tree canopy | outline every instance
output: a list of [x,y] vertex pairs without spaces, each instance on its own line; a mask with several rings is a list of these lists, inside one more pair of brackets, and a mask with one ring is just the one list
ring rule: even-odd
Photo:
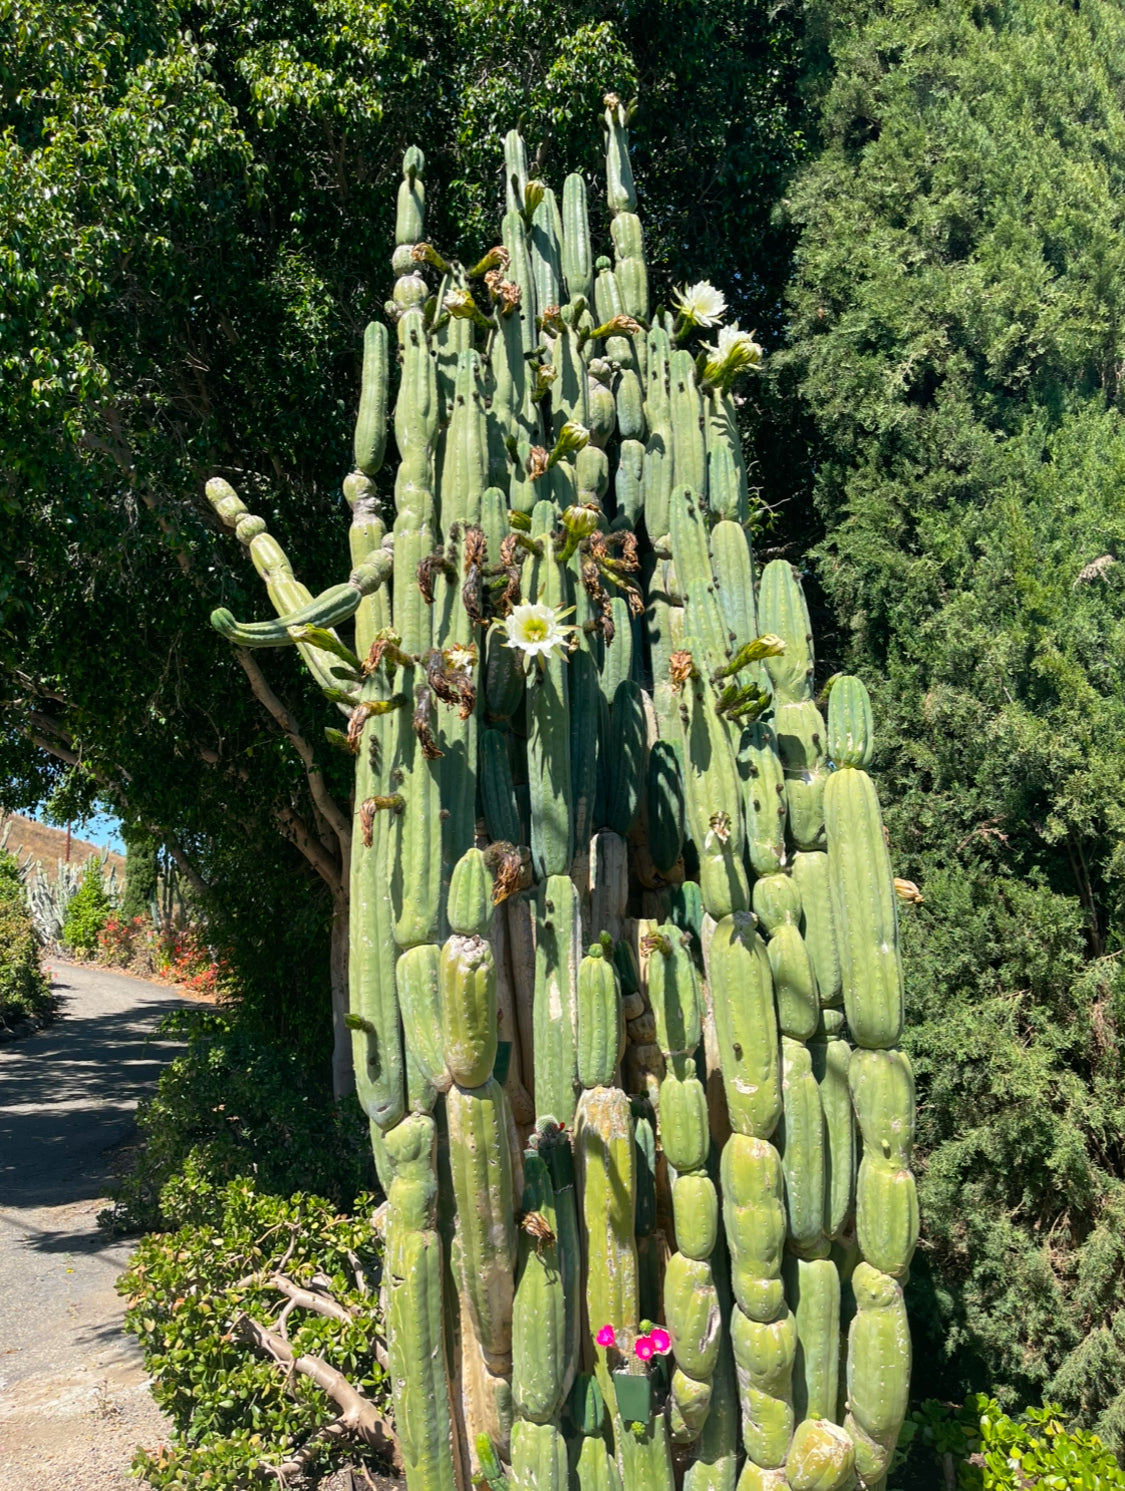
[[203,480],[225,474],[268,523],[313,591],[342,579],[347,563],[341,478],[348,469],[363,329],[388,294],[395,190],[406,145],[426,150],[430,232],[446,253],[479,251],[500,190],[500,136],[518,122],[556,185],[570,168],[601,173],[600,101],[608,88],[639,101],[634,140],[650,213],[649,259],[667,281],[709,270],[751,320],[777,322],[788,235],[770,225],[770,202],[803,141],[792,83],[798,62],[796,27],[755,0],[526,3],[337,0],[131,1],[120,7],[21,0],[0,23],[0,166],[5,176],[2,352],[6,393],[0,424],[0,763],[5,805],[23,808],[59,790],[72,810],[99,796],[168,845],[263,997],[278,1035],[327,1006],[307,991],[327,985],[324,931],[345,890],[346,774],[321,740],[322,706],[289,659],[244,660],[254,683],[206,622],[216,604],[250,617],[263,605],[249,565],[202,501]]

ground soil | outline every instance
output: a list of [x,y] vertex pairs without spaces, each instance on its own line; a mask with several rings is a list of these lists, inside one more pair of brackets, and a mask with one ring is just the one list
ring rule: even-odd
[[[170,1437],[170,1426],[150,1396],[140,1351],[122,1331],[123,1303],[113,1287],[131,1252],[131,1242],[107,1241],[95,1222],[112,1184],[128,1165],[138,1137],[133,1116],[139,1100],[153,1091],[161,1069],[179,1047],[155,1033],[163,1013],[189,1002],[166,986],[108,970],[50,960],[58,1017],[54,1024],[0,1048],[0,1491],[137,1491],[128,1469],[137,1445],[152,1449]],[[356,1471],[340,1471],[322,1483],[321,1491],[400,1491],[401,1482]]]
[[109,1186],[136,1134],[133,1116],[138,1100],[153,1089],[160,1070],[176,1048],[154,1034],[161,1015],[184,1002],[174,991],[100,970],[51,963],[59,1017],[53,1025],[0,1049],[0,1378],[0,1491],[123,1491],[137,1484],[126,1475],[136,1444],[155,1445],[170,1432],[150,1396],[139,1350],[121,1331],[122,1303],[112,1287],[128,1258],[129,1244],[107,1242],[95,1225]]

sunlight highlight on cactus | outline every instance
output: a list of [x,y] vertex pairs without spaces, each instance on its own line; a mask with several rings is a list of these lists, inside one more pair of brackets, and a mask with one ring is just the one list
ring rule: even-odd
[[[389,1202],[384,1283],[397,1425],[409,1491],[459,1491],[472,1481],[554,1491],[672,1491],[678,1465],[687,1491],[882,1487],[905,1411],[911,1356],[902,1291],[919,1230],[911,1157],[915,1089],[905,1054],[896,893],[873,781],[871,708],[859,679],[835,680],[826,722],[815,701],[810,615],[792,565],[775,558],[758,575],[747,532],[751,500],[731,386],[760,365],[761,347],[724,319],[725,296],[703,280],[676,293],[673,309],[652,308],[623,105],[606,97],[610,257],[595,257],[583,177],[568,176],[560,198],[529,175],[523,140],[507,135],[502,240],[469,271],[424,241],[424,155],[414,147],[404,157],[387,319],[366,330],[353,472],[343,486],[352,511],[350,579],[315,598],[296,581],[285,555],[224,481],[207,492],[264,577],[279,620],[245,625],[218,611],[214,625],[240,647],[296,645],[318,683],[346,715],[355,764],[349,973],[356,1083]],[[391,393],[398,459],[391,510],[381,478]],[[331,630],[354,619],[354,648]]]

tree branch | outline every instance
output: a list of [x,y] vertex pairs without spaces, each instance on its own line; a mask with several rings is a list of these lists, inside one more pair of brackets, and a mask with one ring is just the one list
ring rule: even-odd
[[[144,823],[144,829],[162,842],[172,856],[181,874],[198,895],[204,896],[208,890],[207,884],[191,864],[181,846],[168,835],[167,831],[157,824]],[[80,758],[70,747],[68,737],[63,730],[45,717],[33,716],[43,728],[51,728],[57,731],[60,739],[54,740],[37,731],[32,734],[33,743],[70,766],[80,765]],[[120,785],[95,772],[98,781],[116,804],[120,811],[128,812],[128,797]]]
[[[283,807],[276,810],[276,818],[283,832],[304,856],[333,892],[333,896],[342,894],[345,882],[345,869],[325,848],[293,809]],[[345,867],[348,861],[343,861]]]
[[308,1438],[300,1449],[287,1460],[275,1466],[266,1467],[284,1487],[290,1477],[301,1477],[306,1473],[309,1463],[313,1459],[320,1442],[326,1439],[335,1439],[345,1436],[347,1431],[338,1418],[319,1428]]
[[311,796],[316,809],[336,836],[342,860],[346,864],[350,857],[351,827],[349,820],[329,792],[311,746],[292,714],[274,692],[253,655],[244,648],[236,648],[235,653],[246,674],[255,696],[270,714],[288,738],[302,761]]
[[207,884],[191,864],[181,846],[169,837],[166,831],[155,825],[145,825],[147,831],[160,840],[171,855],[180,873],[198,894],[202,896],[209,892]]
[[289,1342],[277,1332],[262,1326],[243,1312],[232,1324],[232,1334],[241,1336],[257,1349],[270,1356],[288,1372],[294,1372],[309,1378],[327,1395],[339,1410],[339,1415],[331,1427],[333,1431],[352,1435],[382,1454],[392,1455],[395,1447],[386,1422],[376,1405],[367,1399],[336,1369],[321,1358],[309,1355],[297,1356]]
[[75,752],[58,742],[49,740],[39,732],[34,732],[31,737],[34,744],[71,766],[79,764],[79,758]]
[[351,1324],[355,1317],[354,1313],[339,1303],[330,1295],[303,1288],[292,1280],[281,1274],[273,1274],[269,1280],[269,1284],[285,1296],[297,1306],[346,1324]]

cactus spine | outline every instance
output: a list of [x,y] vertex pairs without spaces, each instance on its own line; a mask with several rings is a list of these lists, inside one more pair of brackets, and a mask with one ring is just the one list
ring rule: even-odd
[[[905,1053],[895,897],[875,786],[871,705],[859,679],[835,679],[825,720],[812,694],[815,662],[807,607],[793,566],[776,559],[757,576],[747,533],[749,492],[731,385],[761,351],[733,326],[716,346],[691,340],[710,319],[703,286],[677,293],[678,310],[653,310],[623,102],[609,94],[604,117],[612,257],[595,257],[583,177],[567,176],[559,199],[531,174],[518,132],[503,141],[505,208],[498,241],[474,268],[447,262],[425,241],[424,155],[414,147],[403,158],[388,316],[366,328],[349,500],[351,575],[316,598],[296,580],[286,555],[222,480],[207,495],[262,573],[277,620],[242,624],[216,611],[215,628],[241,647],[295,645],[314,679],[345,714],[356,773],[351,869],[350,1015],[356,1082],[388,1195],[386,1269],[391,1371],[408,1491],[464,1491],[465,1483],[619,1491],[731,1491],[758,1488],[829,1491],[881,1485],[905,1411],[910,1351],[902,1294],[919,1228],[913,1174],[914,1082]],[[666,1372],[649,1376],[632,1349],[644,1317],[671,1340]],[[398,458],[391,511],[380,482],[390,406]],[[841,1318],[854,1295],[841,1383]],[[354,621],[354,652],[335,632]]]

